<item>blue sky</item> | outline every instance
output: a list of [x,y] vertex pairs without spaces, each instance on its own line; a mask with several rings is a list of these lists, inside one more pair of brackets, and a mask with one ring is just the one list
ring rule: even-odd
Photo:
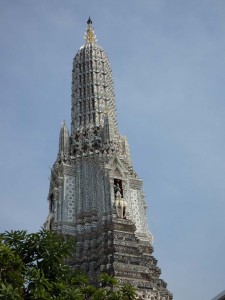
[[50,171],[48,166],[52,165],[57,155],[60,124],[64,118],[70,128],[71,83],[72,59],[82,44],[87,18],[91,16],[99,44],[104,48],[109,57],[113,71],[120,133],[127,135],[130,146],[133,164],[139,176],[143,179],[148,207],[149,227],[154,236],[154,254],[162,271],[162,277],[168,284],[168,288],[174,295],[174,300],[193,300],[210,299],[225,288],[225,150],[225,4],[225,0],[160,0],[68,1],[0,0],[0,7],[0,133],[1,145],[0,150],[1,162],[0,185],[1,191],[0,230],[23,229],[36,232],[43,223],[48,213],[47,197]]

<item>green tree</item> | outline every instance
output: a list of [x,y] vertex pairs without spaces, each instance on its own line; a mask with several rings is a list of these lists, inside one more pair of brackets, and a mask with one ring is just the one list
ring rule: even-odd
[[[2,233],[0,237],[0,297],[7,299],[52,299],[56,298],[60,299],[65,290],[69,293],[76,292],[72,285],[70,285],[71,273],[70,269],[66,262],[75,246],[75,242],[72,238],[64,239],[66,238],[55,233],[41,229],[38,233],[29,234],[25,231],[14,231]],[[70,298],[74,300],[79,298]],[[15,295],[10,291],[13,290]]]
[[136,292],[132,286],[127,285],[123,286],[119,286],[117,280],[106,273],[102,273],[99,277],[99,287],[91,285],[87,276],[81,272],[76,270],[72,272],[68,262],[75,248],[75,242],[73,238],[59,235],[53,232],[42,229],[38,232],[29,234],[25,231],[13,231],[0,234],[0,299],[9,300],[21,300],[19,299],[31,300],[35,299],[46,300],[54,299],[59,300],[131,300],[135,299]]
[[136,289],[130,284],[125,284],[125,285],[121,287],[122,299],[125,300],[135,300],[137,296]]

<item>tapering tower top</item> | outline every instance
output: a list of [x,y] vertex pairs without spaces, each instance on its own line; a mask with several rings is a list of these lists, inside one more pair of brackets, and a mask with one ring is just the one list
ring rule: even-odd
[[85,38],[86,42],[86,44],[92,44],[96,42],[97,41],[96,36],[94,33],[94,31],[92,25],[92,20],[90,18],[90,16],[87,22],[88,26],[86,30],[84,38]]
[[[107,136],[110,141],[119,139],[119,134],[117,128],[117,123],[116,108],[112,73],[109,61],[107,55],[101,46],[98,45],[97,42],[92,25],[92,21],[89,16],[87,23],[87,27],[85,35],[86,43],[79,50],[75,56],[73,64],[72,79],[72,89],[71,132],[72,136],[76,135],[78,131],[83,133],[83,130],[95,130],[94,127],[98,127],[100,131],[107,126],[109,133]],[[106,119],[105,115],[105,111],[108,111]]]

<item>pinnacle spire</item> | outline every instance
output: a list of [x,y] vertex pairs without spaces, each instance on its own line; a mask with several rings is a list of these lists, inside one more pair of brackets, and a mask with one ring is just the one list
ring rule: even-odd
[[96,42],[97,41],[96,36],[93,29],[92,25],[92,21],[90,17],[89,18],[87,22],[88,25],[85,33],[84,39],[86,40],[86,44],[92,44]]
[[65,119],[61,124],[61,126],[59,138],[59,151],[58,155],[61,156],[66,156],[68,155],[69,147],[69,133],[66,124]]

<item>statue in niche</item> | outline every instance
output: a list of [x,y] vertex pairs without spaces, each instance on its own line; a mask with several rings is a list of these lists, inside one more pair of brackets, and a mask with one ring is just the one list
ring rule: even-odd
[[114,184],[114,188],[115,198],[118,192],[120,193],[120,196],[121,194],[120,191],[121,193],[121,191],[118,181],[117,184]]
[[126,217],[127,207],[127,203],[122,196],[121,191],[119,184],[118,182],[115,186],[114,184],[115,200],[116,210],[118,218],[122,218],[125,219]]

